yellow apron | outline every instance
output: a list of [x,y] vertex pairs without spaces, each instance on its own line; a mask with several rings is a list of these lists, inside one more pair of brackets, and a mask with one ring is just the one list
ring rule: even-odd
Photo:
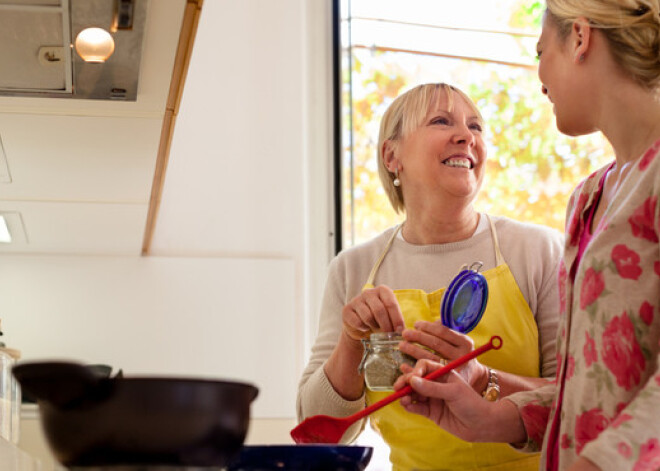
[[[468,443],[446,432],[427,418],[407,412],[397,401],[370,415],[371,424],[383,437],[390,447],[390,459],[394,470],[481,470],[498,471],[539,470],[539,455],[519,453],[506,444]],[[469,333],[476,346],[484,345],[495,333],[503,338],[502,350],[487,352],[480,356],[480,362],[493,368],[529,377],[539,377],[538,331],[534,317],[500,251],[495,227],[487,214],[497,262],[496,267],[482,273],[488,282],[489,292],[487,307],[481,320],[475,329]],[[417,320],[439,321],[442,295],[446,287],[431,293],[416,289],[406,289],[394,291],[402,311],[406,326],[411,329]],[[374,267],[363,289],[372,288],[376,272],[398,233],[400,227],[395,231]],[[372,404],[389,393],[367,391],[367,403]],[[465,260],[467,265],[478,260]]]

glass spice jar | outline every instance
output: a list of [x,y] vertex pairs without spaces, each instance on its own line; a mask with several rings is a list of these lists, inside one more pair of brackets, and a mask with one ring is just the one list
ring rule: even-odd
[[398,345],[403,339],[400,334],[393,332],[380,332],[371,334],[369,339],[362,340],[364,347],[364,354],[358,369],[360,373],[364,374],[365,381],[367,388],[373,391],[393,391],[393,385],[396,380],[402,373],[400,369],[401,364],[405,363],[412,366],[415,365],[416,359],[400,351]]

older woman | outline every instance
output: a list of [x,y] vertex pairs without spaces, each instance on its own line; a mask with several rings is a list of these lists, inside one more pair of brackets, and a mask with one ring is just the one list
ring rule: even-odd
[[[476,212],[472,204],[483,182],[486,160],[482,117],[472,101],[459,89],[445,84],[425,84],[412,89],[395,100],[384,115],[380,128],[378,161],[381,180],[395,210],[405,212],[405,221],[363,244],[343,251],[331,262],[321,313],[319,334],[300,383],[297,407],[299,420],[318,413],[345,417],[379,398],[379,393],[366,390],[363,376],[357,371],[364,352],[361,339],[373,332],[402,332],[406,340],[400,349],[420,359],[432,356],[429,350],[451,360],[486,341],[494,332],[502,336],[507,347],[496,355],[484,355],[483,364],[473,360],[462,372],[473,389],[480,394],[486,389],[503,395],[548,384],[544,377],[554,376],[556,358],[554,347],[558,310],[557,273],[562,241],[558,231]],[[372,423],[390,446],[393,469],[471,469],[485,467],[492,470],[537,469],[538,457],[521,454],[502,444],[472,445],[455,438],[423,418],[406,412],[399,404],[393,404],[371,416]],[[481,260],[490,295],[486,311],[470,338],[447,328],[438,322],[442,294],[462,265]],[[348,431],[342,441],[351,442],[359,432],[361,424]]]
[[416,377],[437,366],[425,361],[419,362],[411,378],[401,378],[400,387],[407,379],[420,395],[400,401],[410,410],[430,418],[448,430],[468,440],[517,442],[531,450],[543,449],[543,470],[660,470],[660,203],[660,5],[658,0],[549,0],[538,45],[540,79],[543,91],[554,104],[557,128],[568,135],[581,135],[600,130],[615,150],[615,161],[586,178],[574,191],[567,210],[566,247],[560,271],[561,315],[558,343],[557,383],[533,392],[519,393],[495,404],[481,402],[456,375],[450,375],[448,384],[429,382]]

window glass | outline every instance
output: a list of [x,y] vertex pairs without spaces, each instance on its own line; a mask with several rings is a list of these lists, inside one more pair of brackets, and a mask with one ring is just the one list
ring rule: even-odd
[[342,124],[341,166],[342,170],[342,241],[345,247],[367,240],[401,220],[403,216],[394,213],[378,179],[376,147],[380,120],[387,106],[400,94],[418,84],[429,82],[446,82],[461,88],[473,99],[484,116],[488,158],[486,177],[475,207],[479,211],[547,225],[563,231],[566,205],[571,191],[583,177],[613,159],[612,150],[599,133],[572,139],[556,131],[552,106],[542,93],[537,74],[536,46],[543,12],[543,3],[526,0],[474,0],[470,2],[434,0],[345,0],[341,4]]

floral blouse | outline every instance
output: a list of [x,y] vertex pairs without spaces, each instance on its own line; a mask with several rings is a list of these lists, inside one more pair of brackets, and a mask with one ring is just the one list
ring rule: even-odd
[[542,469],[551,470],[567,469],[579,456],[584,456],[604,470],[624,470],[643,471],[660,470],[660,372],[658,365],[660,350],[660,206],[660,140],[658,140],[631,168],[593,233],[591,240],[577,265],[579,245],[589,210],[598,193],[599,182],[609,166],[592,174],[575,189],[568,207],[565,254],[560,271],[560,317],[557,348],[557,375],[554,384],[534,391],[519,393],[506,398],[517,404],[528,435],[527,451],[543,450]]

